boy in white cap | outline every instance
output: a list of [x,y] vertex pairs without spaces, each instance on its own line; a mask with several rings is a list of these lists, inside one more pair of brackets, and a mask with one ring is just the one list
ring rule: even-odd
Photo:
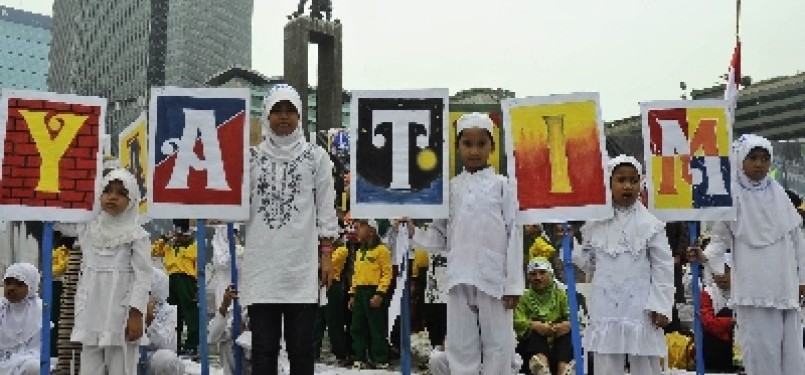
[[241,278],[242,301],[248,308],[253,347],[252,366],[255,374],[277,374],[280,338],[284,335],[292,373],[312,375],[314,370],[314,325],[318,304],[320,285],[329,285],[332,278],[332,240],[338,236],[338,225],[335,208],[335,194],[331,160],[324,149],[306,141],[303,135],[300,117],[301,100],[296,90],[283,83],[270,89],[264,103],[262,119],[266,137],[260,144],[250,150],[250,187],[251,215],[245,225],[246,241]]
[[457,148],[464,170],[450,181],[450,211],[448,219],[437,220],[426,230],[417,229],[409,219],[408,226],[414,246],[432,251],[448,251],[447,312],[447,335],[451,342],[446,348],[450,371],[454,374],[480,374],[499,375],[511,372],[511,354],[514,350],[513,330],[500,327],[511,327],[513,311],[524,288],[522,237],[520,227],[515,220],[518,209],[515,187],[507,178],[496,173],[487,160],[495,147],[492,133],[494,124],[487,114],[471,113],[462,116],[457,123]]
[[675,288],[673,282],[673,258],[664,227],[664,223],[655,218],[638,199],[641,188],[642,165],[632,156],[620,155],[607,162],[606,177],[610,180],[614,217],[606,220],[588,222],[581,229],[583,240],[581,250],[573,252],[573,262],[586,273],[593,275],[589,306],[590,319],[583,336],[583,347],[594,354],[594,374],[599,375],[622,375],[624,371],[625,355],[629,357],[631,374],[661,374],[660,359],[666,357],[668,352],[663,329],[668,323],[671,316]]
[[702,255],[697,248],[689,248],[689,256],[694,260],[698,254],[703,262],[709,262],[716,274],[724,273],[724,255],[727,249],[732,249],[732,270],[730,303],[735,309],[737,321],[736,339],[742,352],[745,369],[748,375],[775,375],[802,374],[805,367],[801,322],[799,314],[801,297],[805,292],[805,246],[801,226],[802,220],[780,184],[768,176],[773,154],[772,143],[762,137],[746,133],[733,143],[736,178],[732,185],[737,213],[737,221],[715,223],[711,231],[710,242]]

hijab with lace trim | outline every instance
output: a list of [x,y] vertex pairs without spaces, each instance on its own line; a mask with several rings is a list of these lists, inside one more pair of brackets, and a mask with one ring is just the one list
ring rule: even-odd
[[[303,122],[301,115],[302,102],[298,93],[292,86],[285,84],[280,84],[272,87],[265,98],[263,104],[263,111],[261,117],[261,124],[266,135],[265,140],[257,147],[262,151],[269,155],[273,158],[282,161],[287,161],[294,160],[306,150],[307,146],[307,142],[302,131],[303,127]],[[285,136],[281,136],[274,133],[269,124],[269,116],[272,108],[281,101],[288,101],[295,107],[300,115],[300,118],[297,126],[292,133]]]
[[15,263],[7,268],[3,279],[11,278],[21,281],[28,286],[28,295],[19,302],[13,303],[4,298],[0,302],[0,353],[27,342],[41,331],[42,308],[41,301],[37,294],[39,286],[39,273],[36,267],[28,263]]
[[802,218],[795,209],[782,186],[776,181],[767,175],[761,181],[754,181],[747,177],[743,169],[743,162],[754,148],[762,148],[769,153],[770,158],[774,158],[772,144],[765,138],[751,134],[744,134],[733,143],[734,161],[734,167],[736,171],[736,180],[733,186],[737,211],[737,221],[729,223],[736,241],[747,245],[753,248],[765,247],[778,241],[802,223]]
[[[615,206],[614,217],[606,220],[588,222],[581,229],[585,241],[589,241],[592,246],[596,247],[613,256],[625,252],[629,252],[636,256],[646,247],[649,240],[664,227],[664,223],[654,217],[638,198],[631,206],[625,207]],[[633,166],[642,180],[642,165],[635,157],[624,155],[620,155],[609,160],[606,166],[606,179],[610,179],[616,168],[624,164]]]
[[89,225],[89,231],[90,243],[97,248],[113,248],[142,239],[148,238],[149,234],[138,224],[138,210],[140,199],[140,192],[134,176],[125,169],[113,169],[103,178],[101,186],[102,190],[113,181],[120,181],[128,192],[129,203],[124,212],[117,215],[112,215],[103,210],[99,214]]

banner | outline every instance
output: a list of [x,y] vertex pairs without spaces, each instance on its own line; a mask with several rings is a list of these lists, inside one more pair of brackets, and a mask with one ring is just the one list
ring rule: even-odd
[[448,216],[449,183],[447,143],[448,93],[446,89],[375,91],[356,91],[352,92],[350,138],[353,143],[350,151],[351,167],[350,191],[351,213],[353,218],[385,218],[407,216],[414,218],[444,218]]
[[190,89],[169,87],[152,89],[149,116],[148,170],[153,172],[147,191],[150,218],[197,218],[231,220],[246,220],[249,216],[249,197],[248,150],[250,95],[249,89],[223,88]]
[[102,161],[101,139],[103,135],[107,100],[102,98],[65,95],[45,92],[4,90],[0,99],[0,136],[4,137],[0,145],[0,163],[2,167],[2,177],[0,181],[0,220],[87,221],[91,219],[98,208],[98,194]]
[[144,111],[136,120],[120,132],[118,138],[119,148],[119,159],[121,167],[128,170],[136,179],[142,199],[139,206],[140,218],[147,212],[147,185],[150,174],[148,169],[147,144],[147,118]]
[[732,185],[735,171],[730,162],[732,131],[727,115],[727,102],[720,100],[684,100],[641,103],[641,110],[644,145],[648,207],[661,221],[724,221],[735,220],[736,214],[733,204]]
[[577,220],[597,220],[609,218],[613,215],[609,182],[604,179],[604,167],[607,159],[598,93],[577,93],[573,94],[503,100],[502,106],[504,129],[506,136],[506,148],[508,175],[515,180],[520,208],[519,218],[521,224]]

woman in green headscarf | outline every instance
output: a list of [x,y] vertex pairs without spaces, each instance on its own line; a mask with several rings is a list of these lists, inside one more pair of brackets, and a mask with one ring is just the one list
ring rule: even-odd
[[552,375],[551,367],[557,374],[565,374],[568,369],[573,370],[572,361],[573,355],[570,336],[569,307],[566,292],[558,287],[553,276],[553,271],[549,261],[542,257],[536,257],[528,264],[528,272],[529,288],[525,290],[514,312],[514,328],[518,337],[518,350],[523,357],[524,363],[528,363],[532,375]]

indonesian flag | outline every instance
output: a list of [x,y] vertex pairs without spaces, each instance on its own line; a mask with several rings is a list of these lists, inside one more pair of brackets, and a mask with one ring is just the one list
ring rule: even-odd
[[741,80],[741,47],[740,40],[736,40],[736,43],[727,75],[727,85],[725,91],[725,98],[728,102],[728,116],[730,121],[734,123],[735,115],[735,111],[737,107],[739,87]]

